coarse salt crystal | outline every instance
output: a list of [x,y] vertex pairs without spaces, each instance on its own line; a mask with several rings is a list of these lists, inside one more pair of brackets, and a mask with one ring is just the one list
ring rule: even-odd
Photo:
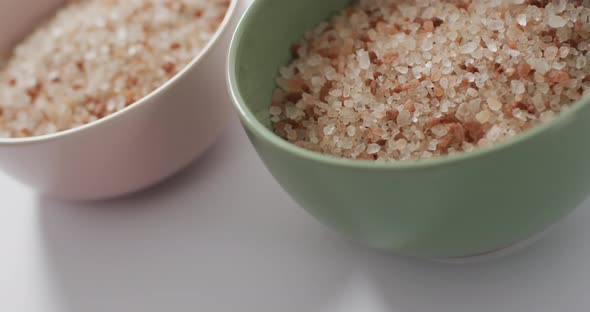
[[527,16],[524,14],[520,14],[516,16],[516,19],[519,25],[524,26],[528,25],[527,24]]
[[366,145],[361,143],[361,144],[358,145],[354,148],[353,153],[354,155],[358,155],[365,151],[366,149]]
[[443,89],[447,89],[449,86],[449,82],[447,78],[446,77],[442,77],[444,78],[440,79],[440,85]]
[[544,122],[545,122],[549,121],[555,117],[555,113],[552,111],[545,111],[547,112],[543,112],[540,116],[540,119]]
[[502,103],[497,99],[493,97],[491,97],[487,99],[487,101],[488,107],[493,111],[497,111],[501,110],[502,106]]
[[302,110],[296,106],[288,106],[287,108],[286,106],[285,114],[288,119],[295,120],[299,118],[300,117],[304,116],[304,114]]
[[498,140],[502,134],[503,132],[502,128],[499,127],[501,126],[495,125],[488,131],[488,132],[486,136],[489,140],[494,141]]
[[436,136],[439,137],[443,137],[449,133],[449,131],[446,125],[442,124],[440,124],[431,128],[431,132]]
[[355,136],[356,132],[356,127],[351,125],[346,128],[346,129],[348,136],[352,137]]
[[460,52],[463,54],[468,54],[472,53],[477,49],[478,45],[478,43],[474,42],[469,42],[462,46],[461,45]]
[[424,153],[427,153],[425,157],[426,158],[427,158],[432,154],[428,152],[429,151],[435,151],[437,150],[439,142],[435,139],[434,139],[430,141],[428,146],[428,151],[427,151]]
[[515,80],[511,81],[511,88],[513,93],[516,94],[521,94],[525,92],[526,91],[525,88],[524,84],[520,81],[518,80]]
[[412,122],[411,118],[411,114],[410,112],[406,110],[402,110],[399,114],[397,120],[398,125],[404,127],[402,126],[407,126],[411,124]]
[[325,126],[323,129],[323,133],[328,136],[334,134],[334,133],[336,129],[335,125],[332,124],[332,125]]
[[521,109],[517,108],[516,108],[512,111],[512,115],[516,118],[523,121],[526,121],[527,119],[524,113]]
[[402,139],[395,141],[393,148],[394,146],[394,150],[395,149],[400,151],[405,149],[406,148],[408,144],[407,140],[403,139]]
[[487,44],[488,49],[492,52],[496,52],[498,51],[498,47],[496,43],[497,42],[492,41]]
[[548,25],[551,27],[555,28],[559,28],[563,27],[567,24],[567,20],[557,15],[550,15],[548,19]]
[[431,51],[433,48],[433,42],[431,38],[427,38],[422,42],[421,46],[421,50],[424,51]]
[[433,82],[437,82],[441,79],[442,75],[442,74],[438,68],[433,68],[431,71],[431,79]]
[[396,66],[395,69],[396,70],[400,73],[403,74],[407,74],[409,72],[409,68],[404,66]]
[[408,49],[410,50],[414,50],[416,47],[416,41],[415,39],[406,37],[405,40],[402,41],[402,45]]
[[545,109],[545,105],[543,97],[540,93],[537,93],[533,96],[532,101],[535,107],[538,111],[544,111]]
[[488,24],[488,29],[494,31],[501,30],[503,27],[504,29],[504,23],[500,20],[491,20]]
[[365,70],[369,68],[371,63],[369,55],[366,51],[362,50],[359,50],[357,53],[359,64],[359,66],[360,68]]
[[582,55],[579,55],[576,59],[576,65],[575,65],[577,69],[582,69],[586,66],[587,60],[586,61],[586,56]]
[[370,154],[376,154],[381,150],[381,146],[377,144],[369,144],[367,147],[367,153]]
[[557,57],[559,50],[558,48],[554,46],[550,46],[545,49],[544,54],[545,58],[550,61],[554,60]]
[[490,118],[490,113],[486,110],[485,110],[477,113],[475,117],[477,121],[481,123],[482,124],[484,124],[488,122]]
[[567,0],[554,0],[553,3],[554,12],[559,14],[565,11],[567,4]]
[[334,89],[330,91],[329,94],[330,95],[335,97],[339,97],[343,95],[343,93],[341,89]]
[[559,50],[559,54],[560,58],[565,58],[569,55],[570,49],[570,48],[566,46],[562,46]]
[[474,88],[470,88],[468,89],[467,90],[467,94],[472,97],[476,97],[479,96],[479,92],[475,89]]

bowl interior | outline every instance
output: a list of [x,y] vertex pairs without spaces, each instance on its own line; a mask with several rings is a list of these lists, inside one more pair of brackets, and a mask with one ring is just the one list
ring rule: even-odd
[[275,81],[280,67],[287,64],[292,58],[291,51],[292,44],[300,40],[307,31],[312,29],[318,24],[340,11],[352,2],[351,0],[293,1],[276,1],[256,0],[243,20],[236,35],[239,41],[231,58],[235,65],[235,75],[238,90],[247,106],[261,123],[270,128],[270,117],[268,111],[271,101],[273,91],[276,86]]
[[[187,64],[174,76],[150,93],[123,109],[87,124],[52,134],[20,138],[0,138],[0,145],[24,145],[52,141],[62,138],[103,125],[121,117],[126,114],[138,109],[141,105],[157,95],[168,90],[192,69],[202,63],[206,57],[221,40],[228,40],[223,35],[232,30],[227,28],[236,26],[234,22],[237,17],[238,11],[242,9],[241,2],[246,0],[231,0],[224,19],[207,43],[191,61]],[[44,21],[54,15],[57,10],[67,4],[67,0],[0,0],[0,38],[0,66],[2,66],[4,58],[10,56],[14,47]]]
[[325,0],[321,1],[309,0],[290,1],[286,0],[255,0],[242,19],[234,36],[230,50],[228,66],[228,82],[234,98],[234,103],[246,127],[261,137],[282,149],[298,156],[327,164],[366,169],[421,169],[473,159],[516,146],[549,131],[558,129],[568,125],[590,106],[590,96],[585,96],[555,118],[516,136],[493,145],[470,152],[418,161],[412,160],[393,162],[379,162],[336,158],[309,151],[296,146],[275,135],[271,127],[269,108],[271,103],[279,68],[292,60],[291,46],[302,38],[304,34],[343,10],[347,6],[355,2],[355,0]]
[[2,31],[0,34],[0,57],[6,57],[16,43],[30,32],[40,21],[49,16],[58,8],[63,5],[64,0],[45,0],[41,1],[35,0],[21,0],[17,1],[11,0],[0,0],[0,28]]

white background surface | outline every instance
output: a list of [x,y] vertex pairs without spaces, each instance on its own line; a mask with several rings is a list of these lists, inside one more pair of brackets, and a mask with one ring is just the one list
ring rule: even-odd
[[0,176],[1,204],[0,215],[0,311],[15,312],[174,312],[178,311],[245,312],[317,312],[380,311],[408,312],[589,311],[590,304],[590,201],[535,245],[517,254],[487,263],[464,265],[440,264],[388,255],[352,243],[316,222],[286,196],[266,171],[250,146],[237,121],[233,121],[223,138],[201,159],[181,174],[159,186],[129,198],[104,203],[86,204],[67,204],[39,197],[7,177]]
[[235,119],[224,136],[205,156],[181,174],[154,188],[132,197],[104,203],[84,204],[68,204],[40,197],[0,173],[0,312],[174,312],[178,311],[229,312],[345,312],[354,311],[429,312],[590,311],[590,201],[533,246],[512,256],[486,263],[463,265],[440,264],[388,255],[352,243],[316,222],[286,196],[261,164]]

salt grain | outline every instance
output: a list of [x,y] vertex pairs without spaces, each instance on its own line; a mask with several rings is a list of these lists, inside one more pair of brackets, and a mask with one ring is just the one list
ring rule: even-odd
[[476,120],[482,124],[484,124],[488,122],[490,118],[490,112],[486,110],[485,110],[478,112],[475,116]]
[[[471,88],[467,89],[467,95],[472,96],[470,97],[475,97],[479,96],[479,92],[475,89],[474,88]],[[472,82],[475,80],[473,79],[471,82]]]
[[526,91],[525,88],[524,84],[520,81],[518,80],[514,80],[512,81],[511,82],[511,89],[514,94],[521,94],[525,92]]
[[545,122],[549,121],[555,117],[555,113],[552,111],[545,111],[547,112],[543,112],[540,116],[541,121]]
[[559,55],[561,59],[565,58],[569,55],[570,49],[570,48],[566,46],[562,46],[559,50]]
[[432,128],[431,129],[432,133],[437,137],[443,137],[447,135],[449,131],[448,130],[447,126],[442,124],[438,124],[440,125],[437,125]]
[[353,137],[355,136],[356,132],[356,127],[352,126],[348,126],[346,129],[348,136]]
[[551,15],[548,20],[548,24],[550,27],[557,28],[563,27],[567,24],[567,20],[559,16],[555,15]]
[[586,61],[586,56],[582,55],[581,55],[576,58],[576,63],[575,67],[578,69],[582,69],[586,66],[587,60]]
[[381,150],[381,146],[377,144],[369,144],[367,148],[367,153],[370,154],[376,154]]
[[408,67],[402,66],[399,66],[395,67],[395,69],[396,70],[400,73],[403,74],[407,74],[409,71]]
[[331,124],[333,125],[329,125],[325,127],[324,126],[323,133],[328,136],[333,134],[334,133],[336,129],[335,125]]
[[527,24],[527,16],[524,14],[520,14],[518,15],[517,15],[516,19],[519,25],[524,26],[528,25]]
[[402,110],[399,114],[397,120],[398,125],[402,127],[411,125],[412,124],[410,112],[406,110]]
[[470,42],[460,47],[460,53],[465,54],[469,54],[474,52],[477,48],[478,44],[475,42]]
[[550,61],[554,60],[557,57],[558,53],[558,48],[554,46],[550,46],[545,49],[544,54],[545,58]]
[[370,58],[367,52],[363,50],[359,50],[357,53],[359,64],[359,66],[360,68],[365,70],[369,68],[371,63],[370,60]]

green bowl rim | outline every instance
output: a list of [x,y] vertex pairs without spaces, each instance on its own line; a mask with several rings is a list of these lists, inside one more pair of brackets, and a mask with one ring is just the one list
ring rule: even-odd
[[233,104],[244,126],[252,132],[282,150],[299,157],[328,165],[339,166],[357,169],[400,170],[408,170],[425,169],[438,166],[451,165],[470,160],[476,160],[504,150],[532,139],[547,131],[558,128],[570,122],[590,101],[590,97],[587,96],[579,100],[552,120],[545,122],[530,129],[525,132],[488,147],[480,148],[470,152],[464,152],[456,154],[421,160],[408,160],[388,162],[382,161],[356,160],[325,155],[317,152],[310,151],[295,145],[278,136],[259,121],[248,107],[239,89],[236,75],[238,50],[242,42],[243,35],[252,19],[256,18],[256,12],[270,0],[254,0],[239,21],[231,40],[226,67],[226,80]]

